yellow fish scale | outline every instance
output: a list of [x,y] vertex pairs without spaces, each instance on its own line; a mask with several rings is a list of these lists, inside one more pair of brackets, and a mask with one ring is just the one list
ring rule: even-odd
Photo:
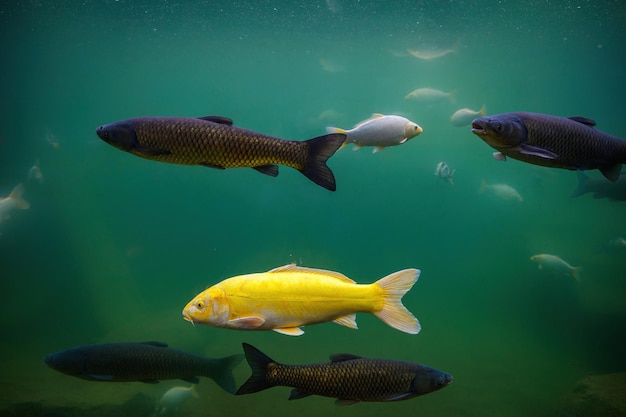
[[284,140],[260,134],[244,129],[232,126],[192,119],[173,119],[163,119],[159,122],[142,123],[139,119],[134,125],[140,145],[144,147],[169,150],[171,154],[155,155],[141,155],[152,159],[165,162],[188,165],[204,164],[222,168],[247,167],[255,167],[274,164],[280,164],[300,170],[304,168],[308,153],[308,143],[301,141]]

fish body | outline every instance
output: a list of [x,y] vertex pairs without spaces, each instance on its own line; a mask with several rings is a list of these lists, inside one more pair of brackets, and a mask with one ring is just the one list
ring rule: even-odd
[[278,176],[278,164],[297,169],[315,183],[334,192],[336,188],[335,179],[326,162],[343,143],[346,135],[338,134],[325,135],[304,141],[295,141],[276,138],[233,126],[231,119],[215,116],[209,116],[202,118],[158,117],[146,117],[124,120],[101,126],[95,131],[100,138],[111,145],[140,157],[168,163],[188,165],[200,165],[221,169],[241,167],[249,167],[271,176]]
[[0,223],[6,219],[10,218],[10,214],[13,210],[20,209],[29,209],[30,206],[28,202],[22,198],[22,195],[24,190],[24,186],[20,183],[13,189],[9,196],[0,199]]
[[50,354],[44,358],[44,362],[50,367],[60,372],[79,378],[93,381],[112,382],[122,382],[135,381],[149,383],[155,383],[160,380],[173,379],[180,379],[194,383],[199,383],[198,376],[210,377],[222,388],[228,392],[233,393],[236,385],[231,370],[242,360],[242,355],[235,355],[219,359],[207,358],[175,349],[169,348],[166,344],[157,342],[146,342],[144,343],[110,343],[80,346]]
[[582,170],[599,169],[606,178],[615,182],[620,174],[622,163],[626,163],[626,141],[594,129],[595,124],[593,120],[580,117],[568,118],[536,113],[514,112],[478,118],[472,122],[472,131],[500,154],[493,155],[500,159],[511,158],[537,165],[574,170]]
[[444,162],[442,161],[437,164],[437,168],[435,170],[435,175],[448,183],[454,185],[454,180],[453,178],[455,169],[450,169],[450,167]]
[[509,200],[523,202],[523,198],[517,190],[511,186],[507,184],[499,183],[501,184],[489,184],[483,180],[480,188],[478,193],[488,192],[497,197],[504,200]]
[[545,269],[552,272],[569,276],[580,282],[580,274],[583,267],[574,267],[556,255],[546,254],[537,254],[530,257],[530,260],[538,264],[538,269]]
[[626,173],[622,172],[615,182],[607,182],[606,180],[595,178],[590,178],[582,171],[577,171],[578,175],[578,185],[575,191],[573,192],[572,197],[578,197],[584,194],[589,193],[593,194],[593,198],[607,198],[612,201],[626,201]]
[[484,105],[477,111],[467,108],[462,108],[458,110],[451,116],[450,120],[451,124],[461,127],[470,125],[474,119],[485,115],[486,109]]
[[420,88],[412,91],[405,96],[405,99],[412,100],[425,103],[431,103],[444,100],[447,100],[453,103],[455,102],[454,92],[444,92],[436,89],[430,88]]
[[374,146],[374,152],[380,151],[386,147],[399,145],[418,135],[423,131],[421,127],[415,123],[401,116],[393,115],[373,114],[372,117],[357,124],[353,129],[347,130],[334,127],[327,127],[327,133],[339,133],[347,135],[344,144],[355,143],[355,150],[359,149],[363,146]]
[[237,390],[236,395],[249,394],[276,386],[285,386],[293,388],[290,400],[300,399],[310,395],[317,395],[335,398],[338,405],[350,405],[361,401],[384,402],[405,400],[436,391],[452,383],[452,376],[446,373],[427,366],[412,362],[380,359],[370,359],[348,354],[331,355],[331,362],[302,365],[287,365],[276,362],[252,346],[244,343],[243,345],[247,360],[252,370],[252,376]]
[[331,321],[341,325],[356,329],[356,312],[372,313],[390,326],[413,335],[420,331],[419,321],[400,303],[402,297],[418,279],[420,271],[416,269],[406,269],[389,275],[372,284],[360,285],[340,273],[298,266],[292,264],[273,269],[267,272],[237,276],[225,280],[207,289],[192,299],[183,310],[183,319],[194,323],[238,330],[272,330],[287,335],[298,336],[304,333],[300,326]]
[[177,412],[181,405],[192,398],[199,398],[194,384],[188,387],[179,386],[173,387],[163,394],[163,395],[158,402],[156,410],[160,415],[164,415]]

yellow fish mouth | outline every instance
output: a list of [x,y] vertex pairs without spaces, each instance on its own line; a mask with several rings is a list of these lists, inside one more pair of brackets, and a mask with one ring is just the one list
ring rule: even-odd
[[183,315],[183,319],[189,322],[195,327],[195,323],[193,319],[188,313],[187,311],[183,310],[182,315]]

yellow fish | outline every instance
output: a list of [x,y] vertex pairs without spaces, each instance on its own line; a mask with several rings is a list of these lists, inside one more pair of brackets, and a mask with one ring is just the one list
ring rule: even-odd
[[420,269],[406,269],[391,274],[371,284],[360,285],[338,272],[302,267],[290,264],[266,272],[238,276],[227,279],[209,288],[198,295],[185,306],[182,313],[185,320],[195,323],[238,330],[272,330],[287,335],[298,336],[304,333],[300,326],[331,321],[357,330],[356,312],[372,313],[388,325],[406,333],[417,334],[421,328],[418,321],[401,302],[403,295],[410,290],[419,277]]

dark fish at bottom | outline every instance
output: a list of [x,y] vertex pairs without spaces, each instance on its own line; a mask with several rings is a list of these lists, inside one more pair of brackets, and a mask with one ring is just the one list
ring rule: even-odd
[[488,116],[475,119],[472,123],[472,131],[490,146],[498,151],[494,156],[498,159],[509,157],[537,165],[574,170],[586,170],[599,169],[606,178],[615,182],[620,175],[622,163],[626,163],[626,140],[602,132],[594,128],[595,124],[593,120],[581,117],[572,117],[568,118],[536,113],[515,112]]
[[218,385],[229,393],[234,393],[236,386],[231,370],[243,359],[243,355],[239,354],[219,359],[210,359],[175,349],[169,348],[166,344],[157,342],[146,342],[144,343],[110,343],[80,346],[50,354],[44,358],[44,362],[50,367],[60,372],[76,377],[92,381],[113,382],[122,382],[135,381],[149,383],[156,383],[160,380],[171,379],[180,379],[194,383],[199,383],[198,376],[204,376],[213,379]]
[[380,359],[370,359],[348,354],[331,355],[331,362],[302,365],[284,365],[276,362],[249,344],[243,343],[245,354],[253,375],[237,390],[236,395],[249,394],[276,386],[286,386],[294,388],[289,399],[299,399],[311,395],[317,395],[337,398],[336,405],[347,405],[362,401],[379,402],[400,401],[439,390],[452,382],[452,376],[446,373],[427,366],[411,362]]
[[249,167],[270,176],[278,176],[278,164],[291,167],[298,170],[315,183],[331,191],[336,191],[335,177],[326,162],[344,142],[346,135],[337,133],[321,136],[304,141],[284,140],[233,126],[230,119],[217,116],[209,116],[201,118],[164,117],[146,117],[124,120],[101,126],[95,131],[100,138],[111,145],[140,157],[170,163],[188,165],[200,165],[221,169],[240,167]]

